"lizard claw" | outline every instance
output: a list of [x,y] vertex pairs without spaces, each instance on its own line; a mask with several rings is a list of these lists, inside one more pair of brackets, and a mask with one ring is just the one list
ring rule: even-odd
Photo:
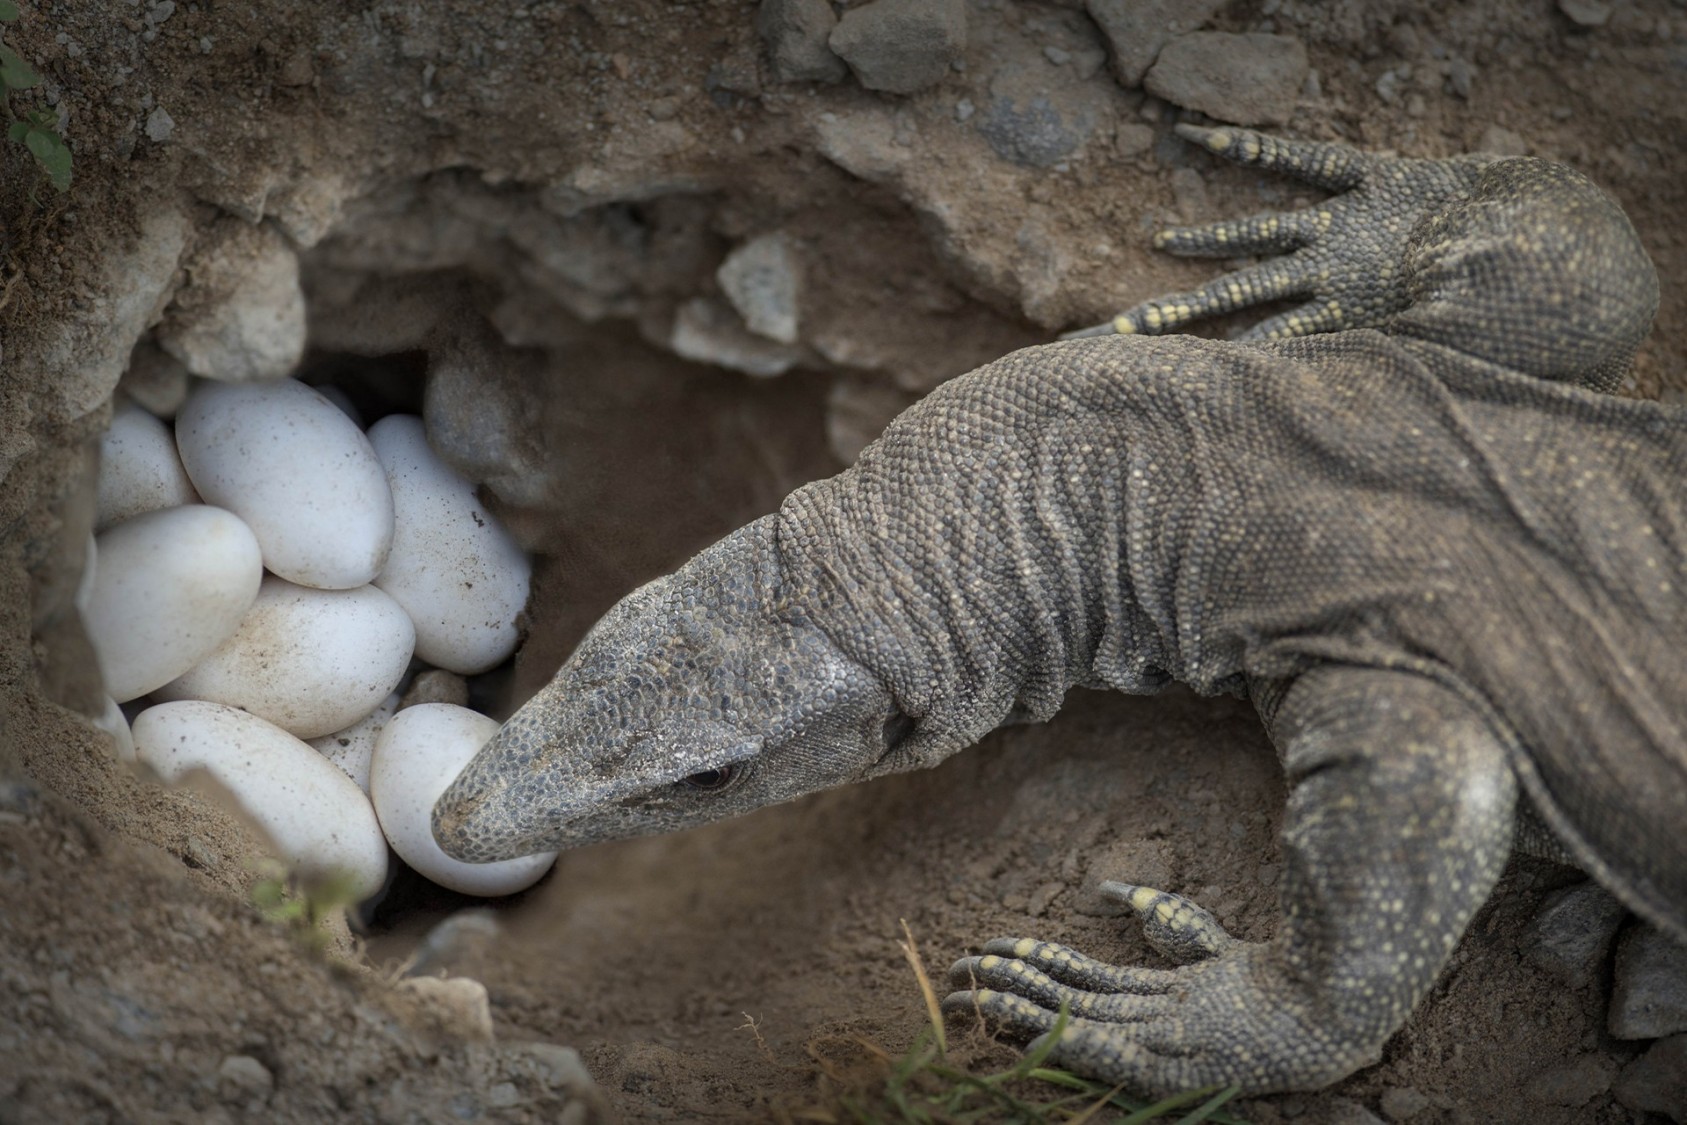
[[1151,1095],[1171,1094],[1201,1086],[1239,1084],[1253,1093],[1321,1086],[1351,1072],[1372,1059],[1363,1036],[1350,1035],[1306,981],[1279,963],[1274,948],[1227,939],[1224,949],[1199,963],[1169,970],[1108,965],[1057,944],[1022,938],[989,942],[983,955],[961,959],[951,970],[951,982],[958,988],[941,1002],[945,1014],[977,1016],[1002,1032],[1043,1045],[1059,1026],[1049,1057],[1055,1064]]
[[1166,228],[1155,235],[1154,247],[1185,257],[1229,257],[1262,254],[1277,255],[1191,290],[1145,301],[1099,325],[1066,333],[1062,339],[1111,334],[1159,334],[1177,330],[1197,320],[1283,300],[1299,299],[1301,303],[1246,330],[1242,339],[1277,339],[1379,324],[1409,304],[1402,264],[1408,239],[1422,219],[1469,193],[1490,157],[1472,156],[1427,160],[1377,156],[1341,144],[1290,140],[1239,128],[1206,128],[1180,123],[1177,134],[1232,162],[1283,173],[1339,194],[1303,210],[1270,213],[1198,226]]

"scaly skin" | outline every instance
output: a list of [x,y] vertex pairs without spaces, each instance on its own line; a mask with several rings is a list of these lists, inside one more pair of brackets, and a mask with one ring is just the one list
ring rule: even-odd
[[[1687,939],[1687,464],[1687,416],[1666,406],[1611,397],[1656,309],[1656,275],[1619,208],[1576,172],[1543,161],[1398,161],[1235,130],[1184,130],[1215,152],[1348,190],[1310,211],[1168,234],[1163,244],[1187,252],[1298,248],[1290,258],[1120,315],[1117,334],[1023,350],[945,385],[901,416],[849,471],[795,491],[783,505],[617,605],[440,798],[433,830],[447,853],[475,862],[702,823],[831,786],[936,763],[1006,722],[1047,720],[1075,685],[1148,693],[1177,680],[1204,692],[1247,692],[1260,709],[1289,777],[1279,926],[1268,943],[1238,942],[1178,895],[1114,885],[1175,969],[1116,968],[1034,939],[1001,939],[956,965],[947,1005],[1032,1035],[1050,1031],[1062,1002],[1074,1013],[1052,1056],[1077,1070],[1153,1093],[1224,1082],[1255,1092],[1320,1087],[1367,1063],[1428,990],[1504,865],[1520,815],[1532,810],[1566,852],[1644,917]],[[1293,292],[1312,302],[1254,333],[1324,336],[1220,342],[1146,333]]]

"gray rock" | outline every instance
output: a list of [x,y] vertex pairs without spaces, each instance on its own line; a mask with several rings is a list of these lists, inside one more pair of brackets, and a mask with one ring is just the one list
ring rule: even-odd
[[845,61],[865,88],[908,95],[936,84],[962,56],[966,40],[966,18],[963,0],[877,0],[846,12],[829,38],[831,49]]
[[184,365],[159,347],[151,338],[143,338],[134,348],[128,365],[118,383],[118,390],[126,394],[151,413],[164,420],[171,420],[190,390],[191,377]]
[[1591,881],[1555,892],[1547,898],[1523,937],[1523,955],[1528,962],[1548,972],[1567,985],[1581,987],[1591,983],[1627,910],[1623,905],[1597,884]]
[[716,270],[716,280],[751,332],[783,344],[795,344],[798,338],[799,279],[797,265],[787,240],[781,233],[775,232],[756,237],[734,249]]
[[196,376],[231,382],[277,379],[288,375],[302,358],[306,339],[305,304],[300,282],[298,257],[275,228],[225,217],[202,233],[201,240],[184,263],[189,282],[177,295],[157,333],[157,343]]
[[1524,1086],[1524,1096],[1530,1101],[1545,1105],[1578,1108],[1610,1089],[1617,1072],[1617,1064],[1604,1054],[1587,1053],[1554,1065],[1533,1075]]
[[1310,67],[1305,47],[1292,36],[1254,33],[1197,32],[1169,41],[1144,79],[1146,90],[1168,101],[1238,125],[1281,124],[1289,120]]
[[162,144],[168,141],[172,135],[175,127],[175,121],[165,108],[160,105],[153,109],[148,116],[145,123],[145,132],[149,139],[156,143]]
[[1613,1088],[1616,1099],[1625,1107],[1638,1113],[1660,1113],[1677,1122],[1687,1122],[1687,1035],[1677,1035],[1654,1043],[1643,1055],[1629,1063],[1617,1078]]
[[1612,999],[1608,1015],[1608,1029],[1618,1039],[1646,1039],[1663,1037],[1687,1031],[1687,949],[1654,927],[1642,925],[1631,928],[1619,943]]
[[529,388],[534,375],[527,365],[530,357],[508,348],[483,318],[465,314],[451,331],[440,332],[430,353],[422,411],[430,444],[460,474],[487,487],[505,502],[529,508],[542,503],[552,482],[546,472],[544,452],[533,445],[527,421],[534,407]]
[[774,75],[781,82],[814,81],[831,83],[841,81],[849,72],[844,63],[829,47],[828,40],[838,21],[827,0],[763,0],[757,12],[755,26],[767,46]]
[[1431,1107],[1431,1100],[1413,1087],[1390,1087],[1382,1093],[1379,1102],[1379,1107],[1384,1118],[1391,1122],[1401,1122],[1411,1120]]
[[1601,0],[1558,0],[1558,8],[1577,25],[1587,28],[1603,27],[1611,16],[1613,5]]
[[469,696],[467,682],[461,675],[440,669],[427,669],[417,674],[399,702],[399,710],[424,704],[443,703],[461,707],[467,707]]
[[1322,1119],[1324,1125],[1383,1125],[1382,1120],[1360,1103],[1348,1099],[1338,1098],[1331,1098],[1324,1107],[1325,1115]]
[[997,154],[1013,163],[1033,167],[1048,167],[1068,157],[1086,140],[1094,126],[1093,116],[1081,111],[1064,115],[1047,96],[1036,95],[1021,103],[1005,97],[994,98],[979,116],[976,127]]
[[1500,156],[1514,156],[1527,155],[1529,147],[1527,141],[1520,134],[1497,124],[1490,124],[1476,143],[1473,151]]
[[1196,30],[1224,6],[1225,0],[1085,0],[1085,7],[1107,42],[1115,76],[1122,85],[1133,87],[1141,84],[1145,74],[1167,43],[1177,36]]
[[232,1055],[223,1059],[217,1071],[219,1092],[226,1101],[242,1103],[267,1100],[274,1087],[274,1078],[268,1068],[256,1058],[246,1055]]
[[773,377],[784,373],[802,360],[805,354],[800,347],[778,343],[748,332],[732,308],[717,299],[698,297],[685,302],[676,312],[667,344],[674,353],[688,360],[731,368],[756,377]]

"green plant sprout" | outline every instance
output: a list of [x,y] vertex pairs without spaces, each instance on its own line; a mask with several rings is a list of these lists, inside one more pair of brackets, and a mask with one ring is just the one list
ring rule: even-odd
[[332,938],[322,924],[339,911],[356,903],[356,881],[350,876],[335,874],[306,881],[291,877],[283,866],[273,861],[261,861],[256,865],[259,877],[250,890],[250,898],[268,920],[284,927],[299,945],[312,952],[322,952]]
[[[57,114],[46,108],[34,109],[19,117],[11,110],[10,97],[13,92],[33,88],[41,83],[41,76],[10,48],[0,41],[0,104],[9,123],[7,129],[9,139],[23,145],[34,158],[52,185],[60,192],[68,191],[72,178],[72,155],[66,142],[57,130]],[[0,24],[10,24],[21,17],[15,0],[0,0]]]
[[[898,1060],[871,1044],[859,1041],[887,1070],[882,1083],[869,1090],[840,1096],[831,1107],[806,1109],[785,1116],[787,1120],[829,1123],[936,1125],[961,1122],[1012,1123],[1016,1125],[1135,1125],[1181,1112],[1170,1125],[1248,1125],[1220,1109],[1238,1093],[1238,1087],[1212,1087],[1187,1091],[1148,1105],[1123,1095],[1120,1089],[1086,1079],[1044,1063],[1069,1018],[1064,1006],[1051,1033],[1037,1049],[1025,1054],[1009,1068],[990,1074],[977,1074],[948,1060],[948,1043],[937,997],[905,920],[902,950],[914,973],[927,1009],[929,1025]],[[1049,1086],[1070,1092],[1051,1097]]]

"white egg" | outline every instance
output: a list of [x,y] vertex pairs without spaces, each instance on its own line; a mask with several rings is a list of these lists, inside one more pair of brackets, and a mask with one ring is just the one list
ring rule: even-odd
[[465,863],[446,856],[435,841],[431,829],[432,805],[500,726],[496,721],[466,708],[436,703],[405,708],[388,721],[378,740],[371,771],[371,794],[379,821],[394,851],[420,874],[441,885],[463,893],[486,896],[508,895],[532,885],[551,867],[555,852],[484,864]]
[[96,528],[101,530],[130,517],[150,511],[194,503],[199,499],[181,462],[170,427],[121,394],[114,401],[114,413],[110,427],[101,439],[96,508]]
[[190,505],[147,513],[122,522],[96,538],[98,563],[83,617],[110,695],[120,703],[151,692],[196,665],[232,635],[257,595],[263,571],[258,543],[250,529],[235,515],[217,507]]
[[464,675],[485,671],[512,655],[519,638],[515,621],[529,597],[530,562],[511,535],[476,498],[473,485],[443,462],[428,446],[422,420],[410,415],[391,415],[374,424],[368,436],[388,476],[396,515],[392,552],[376,583],[405,607],[417,627],[417,656],[432,665]]
[[343,730],[307,740],[308,744],[350,777],[366,795],[369,791],[371,764],[375,745],[380,733],[396,711],[401,697],[398,692],[392,692],[372,713]]
[[248,521],[262,547],[265,567],[291,582],[322,589],[349,589],[368,584],[384,566],[393,535],[393,505],[386,477],[367,439],[350,419],[314,389],[292,380],[263,383],[202,383],[189,397],[176,418],[176,441],[189,477],[205,501],[229,508]]
[[135,717],[132,730],[137,757],[171,783],[200,768],[231,793],[244,812],[266,833],[284,861],[307,876],[339,875],[351,879],[358,900],[380,889],[387,869],[387,848],[369,800],[347,776],[302,741],[261,718],[236,709],[204,701],[178,701],[153,706]]
[[414,645],[414,628],[397,601],[371,585],[351,590],[323,590],[297,585],[269,574],[233,636],[198,664],[154,693],[159,700],[202,699],[237,707],[269,720],[301,739],[315,738],[349,726],[373,711],[394,690],[408,668]]

